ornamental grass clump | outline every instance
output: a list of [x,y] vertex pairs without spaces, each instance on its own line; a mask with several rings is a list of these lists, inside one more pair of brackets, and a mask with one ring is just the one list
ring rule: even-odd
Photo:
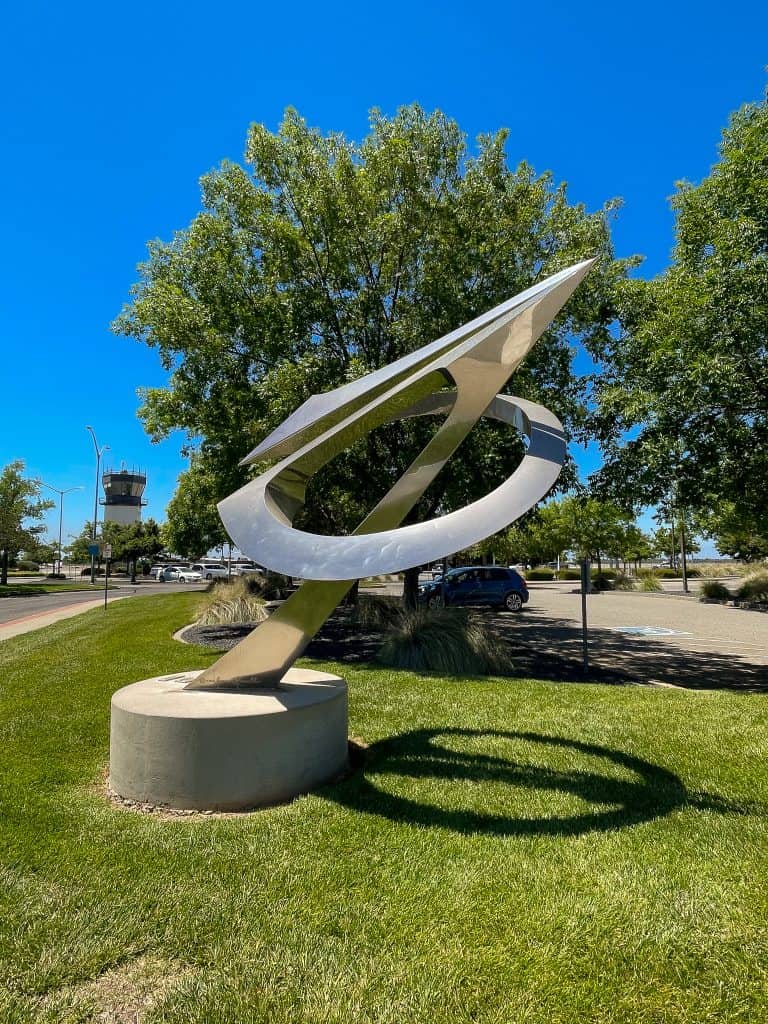
[[711,580],[703,582],[699,591],[699,599],[703,601],[726,602],[731,600],[732,596],[727,587],[720,582],[715,580]]
[[249,593],[266,601],[285,598],[289,590],[287,577],[268,570],[264,572],[257,572],[247,573],[237,579],[243,581]]
[[507,646],[482,619],[461,610],[441,609],[408,611],[403,613],[398,622],[390,628],[389,634],[377,656],[379,662],[388,667],[456,676],[499,675],[507,674],[512,668],[512,657]]
[[656,573],[652,570],[643,570],[639,575],[639,590],[647,592],[658,592],[662,591],[662,586]]
[[627,591],[635,591],[635,580],[629,576],[622,572],[617,572],[613,585],[614,590]]
[[745,578],[739,587],[735,597],[741,602],[748,602],[753,603],[768,604],[768,570],[764,569],[760,569]]
[[250,579],[242,577],[227,581],[217,581],[203,596],[198,608],[197,624],[202,625],[212,625],[260,622],[267,618],[267,612],[263,598],[252,591]]
[[363,629],[384,630],[397,624],[402,616],[403,610],[401,602],[396,598],[389,598],[382,596],[366,596],[359,597],[353,613],[353,621]]

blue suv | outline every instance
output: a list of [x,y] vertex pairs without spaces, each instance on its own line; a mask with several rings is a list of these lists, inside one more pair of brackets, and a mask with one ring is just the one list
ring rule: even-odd
[[[453,569],[446,573],[444,588],[446,606],[486,605],[501,606],[510,611],[520,611],[530,597],[524,578],[515,570],[496,566],[472,566]],[[419,601],[431,607],[440,607],[443,602],[443,585],[439,578],[419,586]]]

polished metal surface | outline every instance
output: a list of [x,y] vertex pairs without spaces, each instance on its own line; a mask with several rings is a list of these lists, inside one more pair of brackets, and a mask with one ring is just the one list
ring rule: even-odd
[[[236,545],[259,564],[305,581],[298,591],[253,633],[198,677],[193,687],[275,686],[356,579],[396,571],[430,562],[469,546],[509,525],[545,495],[559,474],[566,448],[560,422],[542,406],[497,394],[595,261],[589,260],[554,275],[457,330],[382,369],[305,403],[243,461],[248,462],[277,458],[278,463],[219,504],[221,518]],[[407,416],[446,413],[446,419],[416,459],[350,537],[328,537],[297,531],[290,525],[303,504],[308,479],[335,455],[381,424]],[[424,523],[398,527],[480,417],[486,414],[520,428],[530,439],[526,455],[511,477],[488,495],[463,509]]]

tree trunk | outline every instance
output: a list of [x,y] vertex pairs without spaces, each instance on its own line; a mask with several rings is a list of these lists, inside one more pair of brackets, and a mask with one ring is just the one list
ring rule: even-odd
[[418,602],[418,587],[419,567],[405,570],[403,588],[403,599],[405,608],[411,610],[415,610]]
[[130,562],[130,582],[135,585],[136,582],[136,558],[132,558]]
[[8,553],[7,549],[3,549],[2,554],[2,560],[0,564],[0,585],[7,586],[8,574]]

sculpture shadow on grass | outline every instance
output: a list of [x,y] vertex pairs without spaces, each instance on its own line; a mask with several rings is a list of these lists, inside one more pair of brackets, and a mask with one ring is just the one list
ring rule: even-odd
[[[352,750],[357,769],[345,781],[322,791],[328,799],[355,810],[414,825],[443,828],[466,834],[485,834],[499,836],[574,836],[636,825],[661,817],[685,806],[722,810],[739,811],[704,796],[689,794],[680,779],[667,769],[621,751],[568,738],[534,733],[448,728],[410,731],[381,741],[364,750]],[[565,794],[594,806],[578,812],[549,816],[516,816],[475,809],[444,806],[386,790],[386,777],[405,777],[424,784],[425,791],[434,790],[434,782],[506,785],[524,790]],[[460,742],[476,743],[484,738],[532,744],[544,755],[535,760],[546,761],[547,752],[555,757],[564,751],[571,755],[572,766],[565,768],[458,749]]]

